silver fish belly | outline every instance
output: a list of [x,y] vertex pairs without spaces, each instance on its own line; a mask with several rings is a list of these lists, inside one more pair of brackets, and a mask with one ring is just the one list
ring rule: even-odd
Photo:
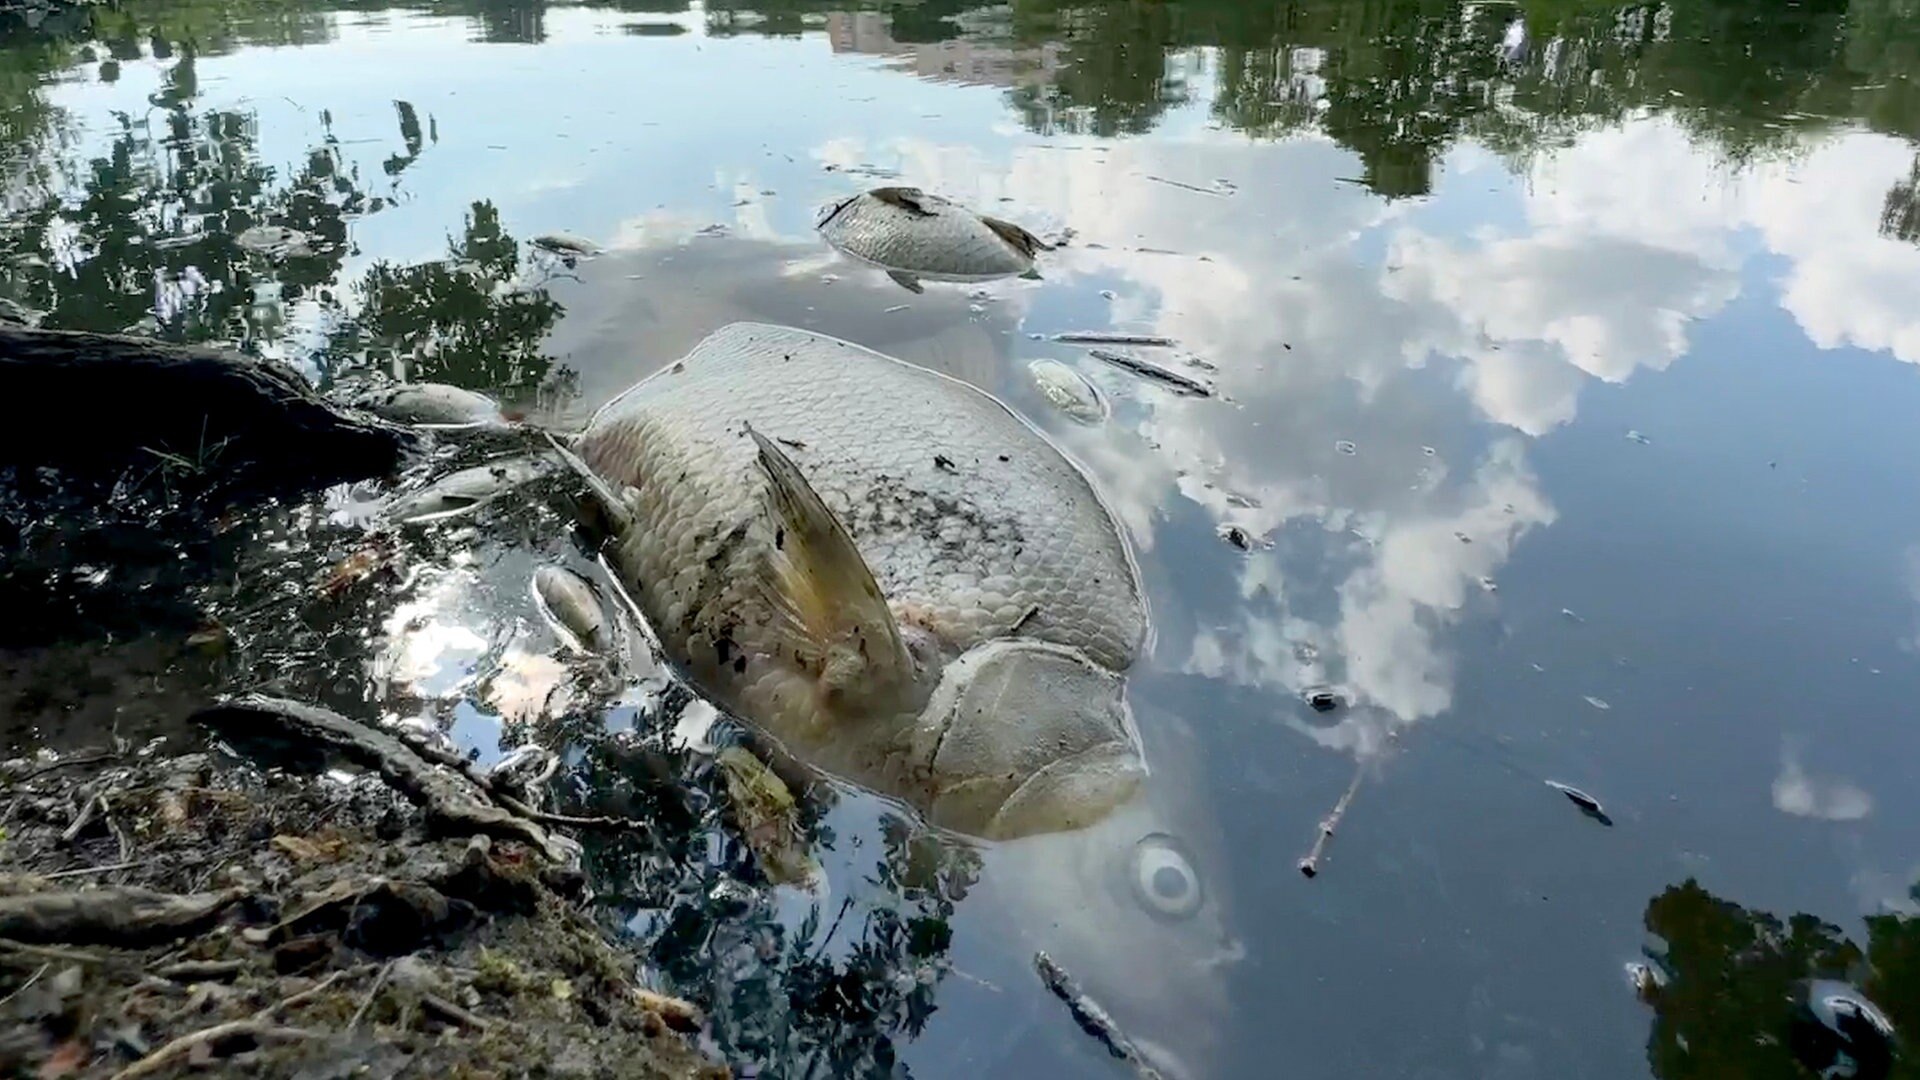
[[[1136,570],[1114,520],[1082,472],[1039,433],[992,397],[956,380],[833,338],[785,327],[735,323],[705,338],[682,362],[638,384],[599,410],[575,444],[577,456],[617,505],[612,560],[671,660],[719,704],[758,724],[814,765],[916,804],[938,823],[983,835],[1022,834],[1084,824],[1124,798],[1144,770],[1120,683],[1146,636],[1146,613]],[[811,539],[769,508],[769,455],[790,463],[852,543],[857,570],[831,579],[797,572]],[[869,569],[879,615],[852,619],[859,638],[840,658],[863,672],[886,672],[888,649],[899,650],[927,680],[897,696],[861,695],[863,683],[837,684],[805,626],[808,611],[861,610],[858,583]]]
[[980,214],[947,199],[911,188],[879,188],[850,197],[828,208],[817,227],[823,238],[843,253],[887,269],[932,280],[979,281],[1025,273],[1033,268],[1035,253],[1046,245],[1017,225]]

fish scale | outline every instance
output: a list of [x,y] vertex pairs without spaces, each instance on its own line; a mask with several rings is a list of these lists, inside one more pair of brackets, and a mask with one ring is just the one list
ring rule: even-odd
[[789,668],[762,660],[790,651],[790,642],[751,585],[751,568],[779,538],[761,500],[765,484],[745,424],[779,443],[847,529],[900,622],[930,630],[951,656],[1012,632],[1079,650],[1100,666],[1119,673],[1131,665],[1145,636],[1146,616],[1135,569],[1113,518],[1079,469],[996,399],[953,378],[833,338],[787,327],[738,323],[712,333],[679,363],[646,379],[597,411],[575,446],[582,460],[626,498],[634,520],[621,539],[621,562],[637,579],[636,598],[668,652],[733,708],[805,734],[818,723],[809,689]]

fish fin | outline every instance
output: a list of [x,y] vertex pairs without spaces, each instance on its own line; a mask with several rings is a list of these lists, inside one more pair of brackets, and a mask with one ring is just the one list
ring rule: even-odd
[[766,501],[777,535],[762,562],[757,585],[789,630],[802,644],[803,653],[818,661],[821,692],[832,697],[877,698],[912,683],[913,665],[882,592],[846,529],[783,450],[748,424],[745,430],[757,446],[759,468],[767,478]]
[[816,230],[823,229],[837,216],[856,201],[860,196],[856,194],[831,205],[831,209],[822,216],[815,226]]
[[997,235],[1004,241],[1017,250],[1025,257],[1031,259],[1038,251],[1052,250],[1052,247],[1030,232],[1017,224],[982,214],[980,219]]
[[924,294],[925,290],[924,286],[917,277],[904,271],[896,270],[888,270],[887,274],[895,283],[917,295]]
[[917,188],[909,187],[882,187],[873,189],[868,193],[879,200],[919,216],[926,217],[936,216],[937,211],[929,206],[924,192]]
[[555,453],[584,483],[594,500],[607,515],[611,523],[623,531],[632,524],[632,511],[623,498],[617,493],[577,455],[550,432],[542,432]]

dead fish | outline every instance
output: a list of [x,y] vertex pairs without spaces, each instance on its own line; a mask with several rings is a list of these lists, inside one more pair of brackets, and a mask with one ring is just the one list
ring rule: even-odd
[[1029,363],[1029,373],[1036,387],[1049,403],[1072,419],[1084,424],[1097,424],[1108,416],[1107,404],[1089,381],[1068,365],[1052,359],[1039,359]]
[[537,605],[558,634],[571,646],[583,652],[598,652],[606,647],[608,636],[608,623],[599,595],[590,582],[577,573],[557,566],[543,565],[534,572],[532,584]]
[[1095,348],[1088,350],[1089,355],[1115,366],[1161,383],[1186,396],[1211,397],[1214,392],[1212,388],[1201,382],[1133,356],[1104,349]]
[[586,238],[563,232],[556,232],[537,236],[528,242],[534,247],[555,254],[567,256],[591,256],[599,254],[603,249],[595,242]]
[[351,404],[386,419],[400,423],[434,427],[465,427],[505,425],[507,421],[496,402],[484,394],[448,384],[423,382],[404,384],[366,392],[351,399]]
[[977,213],[947,199],[909,187],[882,187],[850,197],[826,208],[816,227],[829,244],[848,256],[879,267],[910,292],[923,292],[920,280],[974,282],[1031,272],[1036,254],[1049,246],[1017,224]]
[[1126,801],[1147,774],[1123,690],[1147,627],[1141,586],[1122,533],[1084,473],[1004,404],[965,383],[837,339],[789,327],[742,323],[723,327],[696,346],[677,374],[648,378],[600,409],[574,445],[574,464],[615,525],[606,557],[675,663],[708,698],[768,732],[809,765],[909,801],[945,828],[994,839],[1081,826]]
[[439,520],[473,510],[506,492],[554,471],[557,463],[543,455],[500,459],[450,474],[416,491],[399,494],[388,500],[383,509],[383,516],[394,523],[410,524]]
[[1544,782],[1550,787],[1561,792],[1588,816],[1604,825],[1611,826],[1613,822],[1595,798],[1580,790],[1564,783],[1549,780]]

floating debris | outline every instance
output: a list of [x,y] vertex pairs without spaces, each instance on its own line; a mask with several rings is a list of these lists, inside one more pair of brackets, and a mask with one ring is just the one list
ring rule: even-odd
[[1355,771],[1348,787],[1327,817],[1320,822],[1318,834],[1308,854],[1299,861],[1298,868],[1303,875],[1310,879],[1317,876],[1327,846],[1348,809],[1360,785],[1364,772],[1364,764],[1356,764]]
[[1213,389],[1205,384],[1137,357],[1104,349],[1088,349],[1089,355],[1120,368],[1159,382],[1186,396],[1211,397],[1214,393]]
[[1176,344],[1173,339],[1162,336],[1116,332],[1082,331],[1054,334],[1053,341],[1072,344],[1089,344],[1122,345],[1144,347],[1171,347]]
[[1349,440],[1338,440],[1335,444],[1336,451],[1344,455],[1352,456],[1357,454],[1357,445],[1353,442]]
[[1219,535],[1232,546],[1242,551],[1249,551],[1253,546],[1253,541],[1249,533],[1242,527],[1235,525],[1224,525],[1219,530]]
[[1629,430],[1626,435],[1627,440],[1644,445],[1650,444],[1650,438],[1637,430]]
[[1034,963],[1041,980],[1048,990],[1065,1003],[1077,1024],[1104,1047],[1112,1056],[1129,1065],[1138,1080],[1162,1080],[1162,1074],[1153,1066],[1139,1047],[1120,1030],[1105,1009],[1081,991],[1073,977],[1042,951],[1035,954]]
[[1151,174],[1146,174],[1145,179],[1185,190],[1217,197],[1222,197],[1228,193],[1212,187],[1205,187],[1191,184]]
[[1424,455],[1430,457],[1437,456],[1437,449],[1431,446],[1423,446],[1422,449]]
[[818,880],[822,870],[808,854],[800,826],[798,804],[788,785],[763,761],[741,746],[728,746],[716,757],[727,788],[733,820],[770,880],[780,884],[812,884]]
[[1613,823],[1611,819],[1604,811],[1598,800],[1579,789],[1557,781],[1547,780],[1546,785],[1560,792],[1581,809],[1583,813],[1604,825],[1611,827]]
[[1093,385],[1069,365],[1051,359],[1039,359],[1029,363],[1029,373],[1042,396],[1053,406],[1071,418],[1083,424],[1097,424],[1108,416],[1108,406]]
[[1306,692],[1304,696],[1306,701],[1315,711],[1324,713],[1332,711],[1342,706],[1343,702],[1339,695],[1330,688],[1315,688]]
[[1608,711],[1612,708],[1609,703],[1603,699],[1588,694],[1584,699],[1591,706],[1602,711]]
[[1586,620],[1571,609],[1563,607],[1559,612],[1562,616],[1576,623],[1582,623]]
[[1483,576],[1478,579],[1478,583],[1483,590],[1489,593],[1493,593],[1498,591],[1498,585],[1492,578]]

